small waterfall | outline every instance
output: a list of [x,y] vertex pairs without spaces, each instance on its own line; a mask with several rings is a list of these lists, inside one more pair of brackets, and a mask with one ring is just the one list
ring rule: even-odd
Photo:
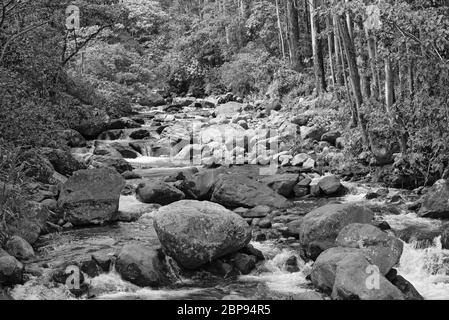
[[[266,284],[267,288],[271,291],[283,294],[293,294],[302,293],[313,290],[310,289],[310,284],[306,277],[310,272],[311,268],[311,264],[307,264],[302,260],[297,252],[289,248],[280,248],[268,242],[266,243],[258,243],[252,243],[255,248],[263,252],[266,259],[263,266],[258,268],[259,269],[249,275],[239,277],[240,281],[255,282],[260,282]],[[297,258],[299,270],[298,272],[288,272],[286,269],[286,261],[293,256]]]
[[449,299],[449,250],[442,249],[441,240],[438,236],[434,241],[433,246],[422,249],[419,248],[419,243],[413,242],[409,244],[404,243],[404,249],[398,270],[401,275],[413,284],[418,291],[422,295],[427,299]]

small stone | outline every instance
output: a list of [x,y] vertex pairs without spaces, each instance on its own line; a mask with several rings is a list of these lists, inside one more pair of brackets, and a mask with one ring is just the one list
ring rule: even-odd
[[260,221],[258,224],[259,227],[263,229],[266,229],[271,228],[272,224],[270,220],[270,219],[265,218],[261,220]]

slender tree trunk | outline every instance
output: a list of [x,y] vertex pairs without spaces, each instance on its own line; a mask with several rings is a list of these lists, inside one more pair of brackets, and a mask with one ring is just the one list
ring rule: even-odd
[[357,23],[360,33],[359,31],[360,36],[358,37],[359,41],[359,46],[361,49],[360,56],[362,75],[361,74],[362,88],[363,97],[368,98],[371,96],[370,82],[371,83],[368,71],[368,64],[369,59],[367,55],[365,50],[362,49],[366,48],[366,46],[364,36],[364,29],[363,22],[360,18]]
[[312,39],[312,46],[314,65],[315,80],[316,84],[317,93],[320,94],[326,91],[326,83],[324,69],[324,63],[322,50],[321,43],[318,39],[318,33],[320,32],[318,20],[315,16],[315,11],[317,7],[317,0],[309,0],[310,8],[311,35]]
[[334,36],[334,46],[336,61],[336,76],[337,84],[341,86],[345,84],[344,74],[344,67],[342,62],[341,59],[342,58],[341,53],[340,43],[338,35],[338,24],[337,18],[335,15],[332,17]]
[[300,59],[299,48],[299,32],[298,17],[298,13],[297,9],[295,5],[295,0],[287,0],[288,21],[289,29],[290,48],[291,54],[291,60],[292,68],[297,71],[300,71],[302,67]]
[[387,57],[385,60],[385,98],[386,110],[390,115],[391,113],[391,108],[394,103],[394,76],[392,70],[391,62],[390,58]]
[[332,52],[334,47],[333,40],[333,32],[332,28],[331,17],[329,16],[327,17],[326,18],[326,24],[328,32],[328,45],[329,63],[331,74],[332,85],[335,86],[336,84],[335,70],[333,56]]
[[283,32],[282,27],[280,15],[279,4],[279,0],[277,0],[275,1],[276,7],[277,21],[278,25],[279,35],[280,47],[282,52],[282,56],[284,60],[286,57],[285,45],[284,40]]
[[380,94],[381,90],[380,75],[379,70],[376,63],[377,57],[376,42],[373,36],[370,35],[369,30],[365,29],[365,35],[366,33],[368,52],[369,58],[372,77],[371,97],[376,99],[380,101]]
[[373,143],[368,134],[365,121],[361,112],[361,110],[363,103],[363,99],[360,82],[360,77],[359,72],[357,66],[356,54],[354,44],[350,36],[347,24],[343,19],[339,19],[339,29],[347,59],[350,78],[354,95],[357,115],[358,123],[361,131],[364,144],[366,146],[373,151]]

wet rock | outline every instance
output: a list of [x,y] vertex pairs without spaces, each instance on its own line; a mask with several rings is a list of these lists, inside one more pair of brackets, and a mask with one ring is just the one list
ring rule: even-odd
[[210,263],[205,266],[205,270],[213,274],[214,275],[225,278],[226,278],[235,274],[234,269],[232,265],[220,259],[216,259]]
[[318,257],[313,265],[310,277],[312,282],[315,287],[325,292],[331,293],[334,286],[338,263],[347,257],[357,255],[364,255],[357,249],[351,248],[333,247],[321,253]]
[[90,161],[90,165],[94,167],[95,168],[111,168],[115,169],[118,173],[122,173],[128,171],[132,171],[133,169],[132,165],[122,158],[118,158],[107,156],[97,156],[99,155],[91,157]]
[[374,217],[373,212],[366,207],[349,204],[330,204],[314,210],[305,216],[300,228],[300,241],[306,256],[314,260],[322,251],[335,246],[335,240],[342,229],[346,226],[353,223],[365,223],[370,224]]
[[272,224],[270,219],[264,218],[259,221],[258,226],[262,229],[267,229],[272,227]]
[[111,130],[126,129],[140,128],[142,126],[141,125],[132,119],[127,117],[121,117],[123,118],[115,119],[111,120],[107,125],[107,130]]
[[21,261],[28,260],[34,257],[34,251],[32,247],[27,241],[22,238],[18,236],[12,236],[7,242],[5,246],[5,250],[11,255]]
[[369,261],[362,255],[359,254],[346,257],[337,263],[337,267],[334,286],[332,292],[332,299],[355,300],[403,300],[404,297],[400,290],[391,283],[381,274],[374,274],[376,278],[370,285],[367,285],[367,277],[372,276],[374,272]]
[[378,228],[383,231],[391,230],[391,226],[386,221],[382,220],[381,221],[377,220],[372,222],[373,226],[377,227]]
[[323,295],[317,292],[313,291],[308,291],[306,292],[294,294],[291,298],[292,300],[307,301],[319,301],[324,300]]
[[101,169],[85,170],[78,171],[62,186],[60,196],[58,200],[58,207],[65,213],[67,221],[77,226],[81,225],[100,224],[106,223],[114,220],[118,210],[120,193],[125,184],[124,179],[114,170],[106,168]]
[[235,267],[241,274],[246,275],[248,274],[255,268],[256,264],[256,258],[253,256],[248,255],[243,253],[237,253],[233,255],[232,254],[231,260],[232,260]]
[[264,218],[271,212],[271,208],[268,206],[262,205],[260,205],[245,211],[242,215],[242,217],[247,218]]
[[438,180],[432,187],[423,198],[424,199],[421,207],[418,212],[419,216],[423,217],[438,218],[444,219],[449,217],[449,202],[447,201],[449,197],[449,184],[448,180]]
[[141,179],[142,177],[142,176],[134,172],[131,171],[127,171],[122,173],[122,177],[126,180]]
[[346,226],[341,230],[336,240],[336,244],[342,247],[359,248],[366,258],[379,267],[381,273],[385,275],[395,266],[399,263],[403,249],[403,243],[398,239],[384,232],[372,225],[366,224],[355,223]]
[[99,156],[106,156],[116,158],[122,158],[122,156],[110,143],[96,140],[98,141],[95,141],[93,154]]
[[303,221],[303,217],[299,217],[299,218],[295,220],[290,222],[287,224],[288,236],[292,236],[296,238],[299,238],[300,228]]
[[194,269],[213,260],[238,251],[246,246],[249,242],[251,238],[251,234],[248,225],[245,220],[236,214],[220,205],[206,201],[182,200],[159,209],[154,218],[154,225],[159,239],[166,253],[173,257],[182,267],[189,269]]
[[285,263],[285,270],[290,273],[299,272],[300,270],[298,263],[298,260],[296,256],[292,256],[288,258]]
[[142,140],[147,139],[151,137],[151,132],[145,129],[141,129],[139,130],[134,131],[128,136],[132,139],[138,140]]
[[181,200],[185,198],[185,196],[183,192],[167,183],[160,181],[146,181],[138,185],[136,189],[136,198],[140,201],[144,203],[155,203],[165,205]]
[[167,270],[163,262],[163,254],[157,250],[150,247],[134,244],[124,245],[117,258],[116,263],[116,270],[124,280],[128,281],[142,287],[157,287],[168,284],[169,282],[167,275]]
[[403,277],[397,274],[397,271],[393,268],[386,276],[387,279],[403,293],[405,300],[425,300],[412,284]]
[[81,266],[80,270],[90,277],[91,278],[93,278],[99,276],[103,271],[101,267],[97,264],[95,260],[91,259],[84,261],[81,262]]
[[305,187],[297,184],[297,185],[294,186],[293,190],[295,197],[302,198],[300,197],[304,197],[310,194],[310,190],[309,187]]
[[124,132],[122,129],[117,129],[119,130],[109,130],[104,132],[99,135],[97,139],[99,140],[106,141],[120,140]]
[[242,253],[256,257],[257,262],[258,261],[261,261],[265,259],[265,258],[262,252],[254,247],[252,244],[248,244],[248,245],[239,251]]
[[10,286],[23,283],[23,276],[24,266],[14,257],[7,254],[6,255],[4,251],[0,253],[0,285],[5,286]]
[[342,186],[340,182],[339,178],[333,175],[329,175],[322,178],[318,183],[319,188],[322,190],[325,195],[332,195],[337,193],[341,190]]
[[267,177],[260,180],[269,187],[281,195],[285,197],[289,197],[292,195],[294,186],[295,186],[299,179],[299,174],[277,174],[275,175],[271,175]]
[[111,147],[113,147],[121,156],[122,157],[128,159],[134,159],[140,156],[139,155],[128,143],[111,143]]
[[265,205],[278,208],[288,207],[289,205],[287,199],[277,193],[267,186],[253,179],[240,175],[223,175],[218,178],[211,199],[211,201],[219,203],[230,208],[244,207],[248,208],[252,208],[258,205]]

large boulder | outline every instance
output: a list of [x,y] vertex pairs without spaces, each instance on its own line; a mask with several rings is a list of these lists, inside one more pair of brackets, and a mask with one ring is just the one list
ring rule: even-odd
[[206,201],[202,202],[194,200],[182,200],[159,209],[154,218],[154,225],[159,239],[166,253],[171,256],[183,267],[189,269],[195,269],[213,260],[238,251],[246,246],[249,242],[251,238],[251,233],[248,225],[246,221],[238,215],[220,205]]
[[311,280],[314,286],[322,291],[330,293],[332,291],[335,281],[336,272],[338,263],[346,257],[361,254],[360,250],[352,248],[333,247],[321,253],[314,263],[312,268],[311,275]]
[[18,236],[12,236],[7,242],[5,246],[5,249],[9,254],[22,261],[24,260],[28,260],[34,257],[34,251],[32,247],[27,241],[22,238]]
[[50,216],[49,210],[42,204],[30,201],[23,201],[17,204],[14,216],[8,215],[6,216],[7,234],[11,237],[18,236],[32,244],[36,242],[40,235],[47,227],[46,223]]
[[423,217],[438,218],[443,218],[441,219],[449,218],[449,180],[438,180],[426,194],[423,198],[423,202],[419,211],[418,214]]
[[300,127],[301,137],[303,140],[310,139],[313,141],[320,141],[322,136],[325,132],[325,129],[321,128],[323,127],[316,126],[312,126],[314,127]]
[[42,148],[42,153],[50,162],[54,166],[55,171],[65,176],[69,176],[73,174],[73,172],[81,170],[86,169],[86,165],[75,158],[70,152],[59,149],[46,148]]
[[0,286],[9,286],[17,284],[21,284],[23,281],[23,276],[24,266],[18,260],[1,249],[0,250]]
[[116,151],[120,153],[121,157],[128,159],[134,159],[138,157],[139,157],[139,153],[126,142],[113,142],[112,144],[111,142],[111,147],[113,147]]
[[17,160],[18,163],[22,163],[22,172],[25,176],[33,179],[38,182],[46,183],[50,183],[54,172],[55,171],[51,163],[47,158],[42,155],[40,150],[36,149],[27,149],[19,153]]
[[160,181],[146,181],[139,184],[136,189],[136,196],[138,200],[144,203],[155,203],[165,205],[181,200],[185,198],[185,196],[183,192],[167,183]]
[[374,217],[373,211],[365,207],[352,204],[329,204],[316,209],[306,215],[300,229],[300,242],[306,257],[315,260],[321,252],[336,245],[335,241],[340,231],[346,226],[353,223],[363,223],[370,224]]
[[299,174],[291,174],[285,173],[287,174],[281,174],[271,175],[264,178],[260,181],[281,195],[285,197],[290,197],[293,193],[293,189],[299,179]]
[[185,174],[183,173],[179,175],[179,179],[176,183],[176,187],[184,193],[188,199],[201,200],[210,200],[211,195],[213,187],[217,178],[217,174],[214,169],[193,174],[189,173]]
[[92,167],[97,168],[108,168],[116,170],[119,173],[123,173],[127,171],[132,171],[133,169],[132,165],[124,159],[120,157],[121,158],[119,158],[108,156],[93,155],[89,160],[89,163]]
[[165,104],[165,100],[159,93],[155,92],[151,92],[146,95],[146,96],[139,99],[138,102],[141,105],[150,107],[154,107],[161,106]]
[[322,135],[321,140],[329,143],[334,146],[336,145],[336,143],[337,139],[341,136],[340,132],[333,130],[335,131],[330,131]]
[[67,146],[73,148],[78,148],[85,147],[86,145],[86,141],[84,137],[77,131],[70,129],[66,129],[68,130],[59,130],[55,131],[56,136],[60,139],[64,141]]
[[122,155],[109,143],[104,141],[100,141],[99,140],[95,141],[93,154],[95,155],[102,156],[107,156],[115,158],[122,158]]
[[117,258],[115,266],[116,271],[120,274],[123,279],[139,286],[144,287],[148,286],[153,287],[158,287],[169,283],[169,279],[167,275],[167,268],[164,263],[164,257],[163,253],[150,247],[134,244],[128,244],[122,248]]
[[323,252],[314,263],[311,273],[311,281],[317,288],[325,292],[332,293],[332,299],[357,300],[402,300],[403,296],[401,292],[380,273],[365,256],[361,249],[351,248],[334,247]]
[[240,112],[243,108],[243,105],[239,103],[235,102],[229,102],[224,104],[223,104],[216,107],[215,111],[216,117],[223,116],[230,118],[234,116]]
[[336,244],[342,247],[359,248],[365,256],[373,263],[378,266],[382,274],[385,275],[395,266],[399,263],[403,249],[403,244],[399,239],[384,232],[372,225],[366,224],[355,223],[345,226],[340,232],[336,240]]
[[60,196],[58,200],[58,207],[65,213],[67,221],[75,225],[81,225],[102,224],[108,222],[113,221],[118,211],[120,193],[125,185],[125,181],[122,176],[114,170],[107,168],[100,168],[102,169],[82,170],[74,173],[62,187]]
[[363,255],[359,254],[346,257],[340,261],[337,265],[335,280],[331,297],[335,300],[404,300],[404,296],[400,290],[386,279],[382,274],[380,274],[373,268],[371,264]]
[[289,206],[288,200],[264,184],[243,175],[237,175],[221,175],[215,185],[211,200],[224,206],[230,208],[237,208],[239,207],[252,208],[258,205],[266,205],[278,208],[284,208]]
[[342,185],[339,179],[339,178],[334,175],[329,175],[320,179],[318,183],[319,188],[322,190],[325,195],[332,195],[337,193],[342,189]]

